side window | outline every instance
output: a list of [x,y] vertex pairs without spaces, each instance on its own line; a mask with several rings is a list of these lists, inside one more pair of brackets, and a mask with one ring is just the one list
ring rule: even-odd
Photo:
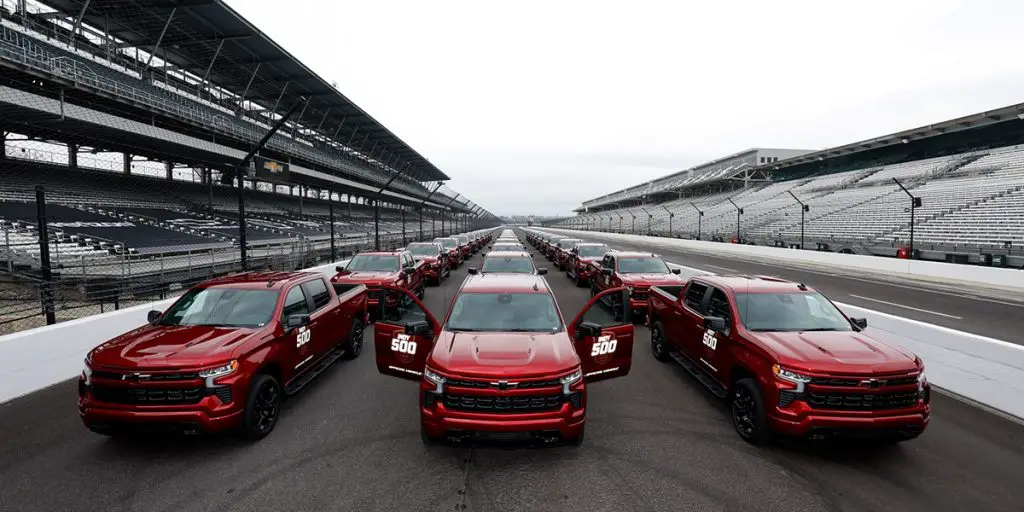
[[323,279],[316,279],[318,280],[311,281],[302,285],[306,293],[312,298],[314,311],[318,310],[326,305],[330,302],[330,295]]
[[426,321],[427,317],[426,312],[418,305],[414,302],[410,296],[403,292],[390,289],[385,289],[384,300],[381,301],[382,314],[381,317],[384,321],[402,325],[417,321]]
[[620,291],[611,293],[604,296],[598,300],[588,309],[584,313],[580,321],[584,323],[592,323],[607,327],[627,323],[628,299],[628,295]]
[[307,300],[301,286],[295,286],[289,290],[286,296],[282,314],[283,318],[287,319],[289,316],[301,314],[309,314],[309,309]]
[[707,315],[714,317],[722,317],[725,321],[727,333],[732,322],[731,321],[732,312],[726,294],[722,291],[716,288],[713,291],[709,301]]
[[684,304],[695,311],[700,312],[702,302],[707,290],[707,286],[703,284],[695,282],[691,282],[687,288],[683,300]]

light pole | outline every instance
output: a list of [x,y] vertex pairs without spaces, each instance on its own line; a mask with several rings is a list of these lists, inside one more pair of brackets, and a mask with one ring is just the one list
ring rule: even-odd
[[809,206],[805,204],[790,191],[786,191],[798,202],[801,207],[801,227],[800,246],[800,250],[805,248],[804,242],[805,226],[805,212],[809,212]]
[[672,228],[672,220],[674,217],[674,213],[666,207],[663,205],[660,206],[669,214],[669,228],[668,235],[670,238],[673,237]]
[[736,208],[737,212],[737,223],[736,238],[738,244],[742,243],[740,233],[740,217],[743,213],[743,209],[739,207],[733,202],[731,198],[726,199]]
[[633,213],[633,212],[627,210],[627,214],[628,212],[632,218],[631,225],[631,234],[635,235],[635,223],[636,217]]
[[641,210],[645,212],[648,216],[648,224],[647,235],[651,235],[651,227],[652,223],[653,215],[644,208],[640,207]]
[[698,225],[697,240],[701,240],[701,221],[704,213],[693,201],[689,203],[697,210],[698,214]]
[[618,232],[622,232],[623,231],[622,224],[624,217],[619,212],[615,212],[618,217],[619,217],[619,221]]
[[910,229],[909,252],[909,259],[914,259],[914,236],[915,214],[915,208],[922,206],[922,200],[920,197],[916,197],[905,187],[896,178],[892,178],[895,183],[911,198],[910,217]]

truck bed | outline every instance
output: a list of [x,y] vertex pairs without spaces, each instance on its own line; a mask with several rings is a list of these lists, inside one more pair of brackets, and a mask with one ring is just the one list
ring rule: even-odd
[[678,299],[679,295],[683,290],[686,287],[682,285],[660,285],[650,287],[651,292],[660,293],[664,295],[673,302],[674,302]]

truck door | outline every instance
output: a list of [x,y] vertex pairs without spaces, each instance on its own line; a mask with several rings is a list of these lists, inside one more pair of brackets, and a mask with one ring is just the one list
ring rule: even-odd
[[593,298],[569,325],[569,332],[582,365],[582,371],[587,382],[593,382],[628,375],[631,366],[634,329],[632,324],[628,290],[623,287],[609,289],[600,293]]
[[301,285],[306,295],[311,300],[310,319],[308,326],[309,342],[316,359],[328,353],[344,341],[350,327],[343,317],[341,307],[331,307],[331,295],[323,278],[306,282]]
[[681,295],[680,314],[675,317],[677,324],[667,328],[668,337],[671,343],[691,359],[698,360],[703,351],[702,338],[705,332],[703,320],[710,288],[705,284],[692,280]]
[[615,268],[615,257],[611,255],[606,255],[603,259],[600,266],[600,271],[593,279],[596,285],[595,287],[598,292],[609,289],[612,285]]
[[435,337],[440,331],[440,325],[410,290],[390,286],[382,288],[383,294],[380,303],[379,319],[374,325],[374,337],[376,364],[380,373],[410,380],[420,381],[427,358],[433,347]]
[[292,377],[301,373],[314,358],[313,347],[311,343],[312,337],[309,324],[292,327],[288,327],[289,318],[306,316],[310,315],[310,304],[301,285],[295,285],[286,292],[285,300],[282,310],[282,323],[285,327],[285,344],[288,357],[285,358],[286,366],[283,370],[283,378],[286,384]]
[[733,323],[734,316],[726,293],[720,289],[712,287],[707,306],[707,311],[705,316],[708,320],[721,319],[721,325],[715,326],[708,322],[702,322],[703,333],[701,337],[701,348],[699,361],[706,371],[716,378],[719,383],[723,383],[726,379],[728,371],[726,357],[728,340],[733,330]]

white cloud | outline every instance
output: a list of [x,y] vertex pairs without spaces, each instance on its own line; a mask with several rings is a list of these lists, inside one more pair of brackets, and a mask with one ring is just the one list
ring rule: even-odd
[[452,177],[450,186],[496,214],[566,214],[583,200],[750,147],[815,148],[833,146],[1021,101],[1018,84],[1024,83],[1024,60],[1019,58],[1024,2],[973,0],[830,1],[608,2],[587,1],[451,2],[394,1],[352,2],[237,0],[231,5],[326,79],[339,81],[339,89]]

